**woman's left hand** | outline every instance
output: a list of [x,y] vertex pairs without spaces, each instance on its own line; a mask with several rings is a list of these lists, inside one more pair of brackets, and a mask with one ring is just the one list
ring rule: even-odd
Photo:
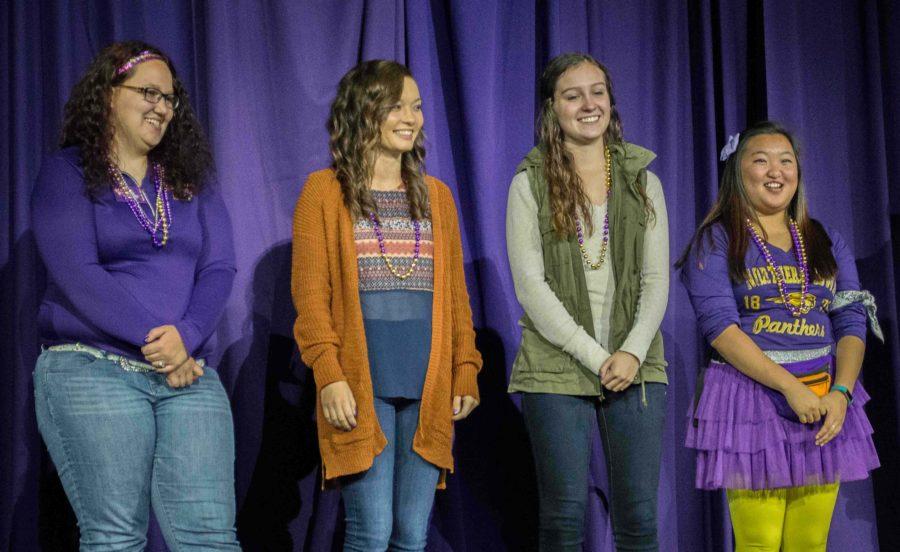
[[471,396],[468,395],[464,396],[454,396],[453,401],[453,412],[452,421],[458,421],[464,419],[479,405],[479,401]]
[[175,367],[181,366],[189,357],[180,334],[174,325],[165,325],[151,329],[146,338],[147,344],[141,348],[142,353],[147,361],[157,368],[162,368],[166,366]]
[[189,357],[183,364],[177,367],[172,367],[172,370],[167,373],[166,380],[170,387],[177,388],[185,387],[192,385],[199,377],[203,375],[203,369],[194,359]]
[[623,391],[629,387],[632,383],[639,367],[639,360],[633,354],[623,351],[615,351],[603,364],[600,369],[601,384],[610,391],[619,392]]
[[820,399],[820,411],[824,411],[825,415],[822,426],[815,438],[815,444],[819,446],[823,446],[829,442],[840,433],[845,419],[848,402],[845,396],[838,391],[831,391]]

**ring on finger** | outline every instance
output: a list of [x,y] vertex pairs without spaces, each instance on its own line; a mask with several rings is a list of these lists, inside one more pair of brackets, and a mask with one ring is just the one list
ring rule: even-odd
[[163,368],[165,365],[166,364],[162,361],[155,361],[154,360],[153,365],[155,368]]

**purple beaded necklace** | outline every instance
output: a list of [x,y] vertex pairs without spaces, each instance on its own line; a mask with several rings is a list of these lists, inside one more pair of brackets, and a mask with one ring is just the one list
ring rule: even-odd
[[165,181],[165,175],[163,167],[157,163],[153,163],[151,168],[152,172],[152,179],[155,186],[156,194],[155,209],[149,206],[153,217],[152,222],[144,211],[140,199],[125,179],[120,169],[113,164],[109,164],[109,173],[115,184],[117,195],[122,196],[140,225],[150,234],[152,243],[155,248],[160,249],[168,243],[170,226],[172,219],[170,204],[170,193]]
[[599,257],[596,263],[591,260],[584,245],[584,232],[580,221],[575,216],[575,222],[577,241],[583,257],[587,265],[593,270],[598,270],[604,263],[608,248],[609,236],[609,199],[611,195],[611,158],[609,148],[605,147],[604,151],[606,168],[606,204],[607,208],[604,216],[602,236],[602,240]]
[[390,272],[396,277],[401,280],[405,280],[411,276],[416,268],[420,256],[421,234],[421,226],[418,220],[412,219],[415,237],[414,254],[412,262],[408,270],[404,273],[400,273],[393,265],[386,252],[384,236],[382,232],[378,218],[375,213],[370,213],[369,217],[376,235],[379,247],[381,257],[385,262]]
[[790,301],[783,267],[776,264],[774,258],[762,237],[748,218],[746,224],[751,237],[764,258],[770,271],[774,274],[783,306],[795,317],[806,315],[812,308],[813,302],[807,302],[808,292],[810,281],[807,257],[803,240],[796,223],[793,219],[789,219],[789,229],[794,247],[794,252],[797,259],[801,276],[801,288],[799,306],[793,305]]

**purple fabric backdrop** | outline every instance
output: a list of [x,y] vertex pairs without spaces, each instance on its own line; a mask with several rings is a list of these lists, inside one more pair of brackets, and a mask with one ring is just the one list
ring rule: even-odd
[[[74,521],[35,428],[30,374],[37,352],[34,319],[43,279],[29,227],[28,198],[43,155],[55,148],[62,107],[74,82],[100,47],[115,39],[138,38],[158,45],[172,56],[213,142],[224,195],[234,220],[239,272],[220,330],[220,370],[232,399],[237,443],[236,485],[240,504],[239,529],[247,550],[332,550],[341,540],[339,495],[319,490],[310,376],[293,355],[289,274],[292,207],[308,173],[329,163],[324,120],[340,76],[360,59],[383,57],[409,64],[424,96],[429,172],[449,183],[460,206],[468,279],[480,347],[485,357],[482,406],[457,430],[458,471],[437,499],[428,550],[527,550],[535,547],[536,495],[530,455],[516,398],[504,393],[508,370],[517,345],[519,307],[514,297],[503,240],[506,193],[515,165],[534,142],[535,78],[549,57],[569,49],[589,51],[609,65],[628,139],[658,152],[653,169],[662,179],[670,215],[671,253],[678,254],[716,194],[718,145],[747,122],[768,116],[795,128],[804,146],[804,173],[814,214],[839,228],[855,248],[863,284],[877,295],[887,344],[870,343],[865,368],[882,467],[871,480],[843,486],[835,514],[830,550],[898,549],[896,489],[900,489],[900,342],[897,329],[898,251],[891,239],[900,232],[900,61],[900,11],[888,1],[754,2],[723,0],[625,2],[578,0],[527,2],[421,0],[214,2],[17,1],[0,5],[2,104],[0,166],[6,181],[0,189],[0,359],[5,381],[0,390],[0,550],[70,550],[77,535]],[[660,537],[663,550],[732,550],[723,495],[693,490],[693,455],[682,447],[685,417],[702,351],[686,296],[675,278],[663,329],[671,380],[660,490]],[[605,500],[605,471],[599,447],[595,446],[587,550],[612,550]],[[154,529],[150,549],[165,549]]]

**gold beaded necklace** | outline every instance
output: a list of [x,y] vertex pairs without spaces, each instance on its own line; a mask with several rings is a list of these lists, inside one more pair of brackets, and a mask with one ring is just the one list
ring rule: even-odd
[[575,220],[577,241],[585,263],[593,270],[597,270],[601,267],[605,260],[608,248],[609,238],[609,199],[611,195],[611,155],[607,145],[604,149],[605,165],[606,209],[606,213],[604,217],[602,239],[599,256],[596,262],[592,261],[585,247],[584,242],[585,242],[583,229],[576,215]]
[[760,234],[756,229],[749,217],[745,222],[752,240],[756,245],[763,257],[770,273],[774,275],[782,304],[794,317],[806,315],[811,311],[815,303],[814,295],[809,292],[810,280],[808,259],[802,234],[795,220],[790,218],[788,224],[794,248],[794,253],[798,261],[801,288],[799,300],[799,305],[793,305],[790,300],[783,265],[777,265],[771,252]]

